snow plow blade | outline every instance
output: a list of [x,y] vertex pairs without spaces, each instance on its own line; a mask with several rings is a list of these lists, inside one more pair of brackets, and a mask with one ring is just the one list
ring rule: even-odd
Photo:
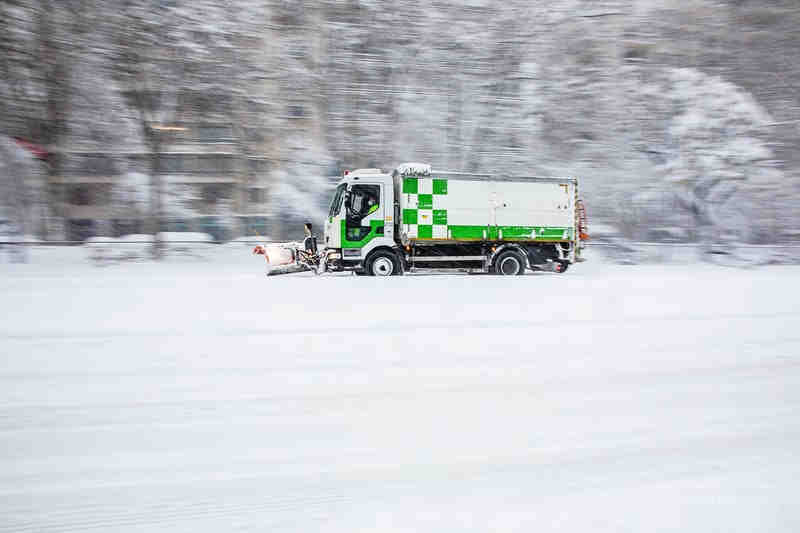
[[317,254],[306,251],[301,248],[301,243],[290,243],[269,244],[265,246],[259,245],[254,248],[253,254],[264,256],[267,264],[266,275],[270,276],[295,273],[299,272],[312,271],[316,273],[319,266],[319,258]]
[[310,271],[316,274],[324,272],[326,266],[323,255],[318,252],[316,238],[312,235],[312,223],[305,223],[304,228],[305,238],[303,242],[270,243],[263,245],[257,245],[253,250],[253,254],[263,256],[267,264],[267,276],[286,274]]
[[288,265],[282,265],[269,268],[266,272],[267,276],[271,276],[301,272],[310,271],[311,269],[305,265],[301,264],[290,264]]

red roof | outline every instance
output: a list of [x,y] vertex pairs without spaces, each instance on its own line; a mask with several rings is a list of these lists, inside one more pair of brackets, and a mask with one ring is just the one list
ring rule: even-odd
[[35,157],[41,160],[45,160],[48,158],[49,154],[45,148],[39,145],[29,141],[19,138],[14,138],[18,145],[32,153]]

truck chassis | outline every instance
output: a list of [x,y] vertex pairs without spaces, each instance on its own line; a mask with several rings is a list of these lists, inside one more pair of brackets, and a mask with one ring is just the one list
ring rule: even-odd
[[[572,243],[528,243],[506,242],[480,242],[471,244],[457,243],[437,243],[436,245],[412,243],[402,247],[376,249],[363,260],[344,259],[337,256],[323,261],[326,271],[340,271],[351,270],[360,275],[400,275],[405,272],[448,270],[457,270],[478,273],[489,273],[503,275],[522,275],[526,269],[536,271],[565,272],[570,264],[568,258],[572,248]],[[392,261],[391,268],[385,261]]]

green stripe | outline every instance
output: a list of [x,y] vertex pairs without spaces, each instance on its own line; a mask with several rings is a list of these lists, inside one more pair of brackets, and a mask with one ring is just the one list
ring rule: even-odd
[[347,238],[346,220],[341,220],[341,244],[342,248],[360,248],[362,247],[376,237],[380,236],[377,232],[378,229],[384,227],[384,220],[370,220],[370,231],[364,238],[359,241],[349,241]]
[[[452,239],[457,240],[523,240],[546,241],[563,241],[573,239],[573,228],[562,227],[520,226],[482,226],[460,225],[449,225],[448,229]],[[536,237],[532,237],[535,229]],[[566,238],[563,236],[566,230]],[[499,238],[502,231],[502,239]]]
[[456,226],[450,225],[448,229],[452,239],[459,240],[484,240],[484,233],[488,228],[484,226]]
[[[521,238],[526,239],[530,239],[534,230],[534,227],[516,226],[504,226],[499,229],[502,231],[502,235],[503,239],[516,239]],[[499,230],[498,232],[498,239],[499,237]],[[539,233],[537,230],[537,236]]]

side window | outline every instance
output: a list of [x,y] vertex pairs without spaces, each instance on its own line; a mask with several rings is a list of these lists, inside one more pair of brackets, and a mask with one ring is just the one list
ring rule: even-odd
[[351,187],[350,196],[350,214],[352,218],[359,220],[374,212],[379,208],[380,194],[380,185],[357,184]]

